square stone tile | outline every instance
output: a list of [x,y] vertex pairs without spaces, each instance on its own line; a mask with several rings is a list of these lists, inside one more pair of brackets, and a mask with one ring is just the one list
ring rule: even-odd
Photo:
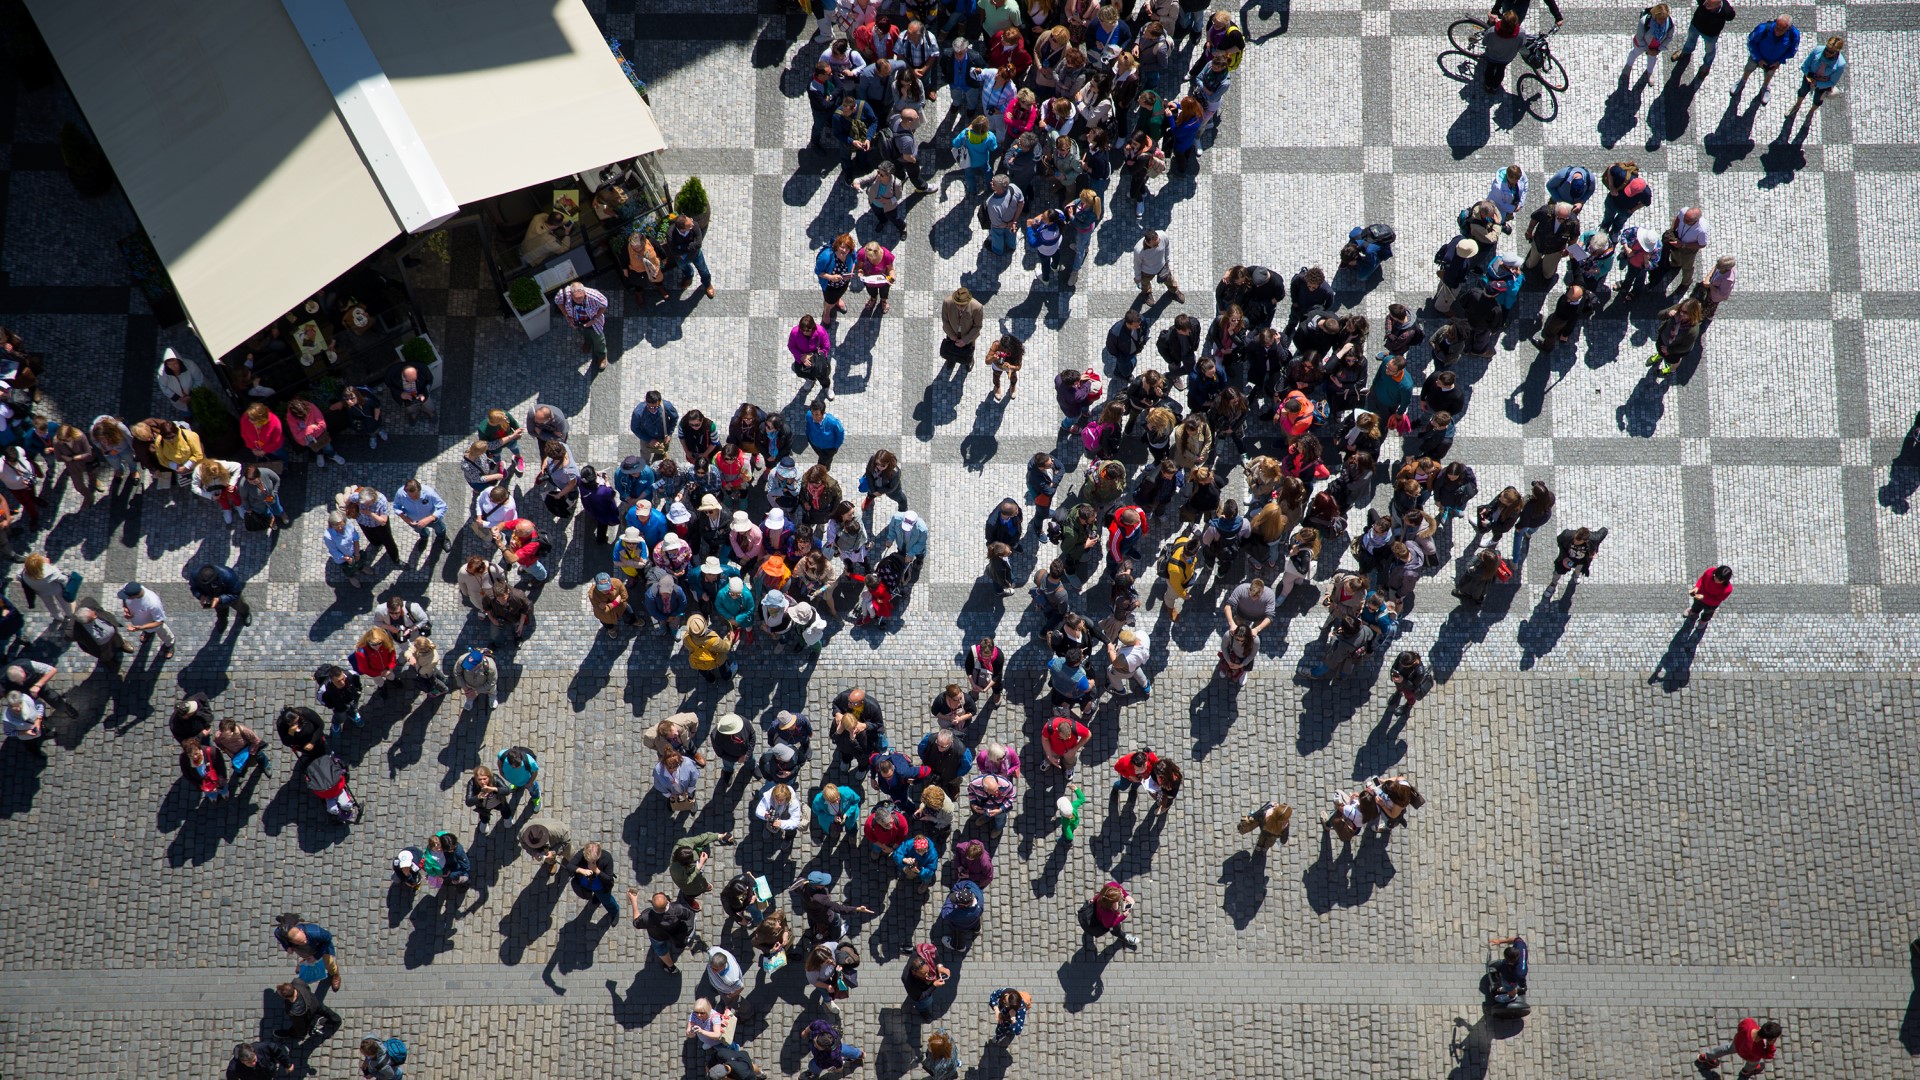
[[[1363,42],[1353,37],[1297,37],[1290,33],[1248,51],[1225,107],[1238,111],[1242,145],[1250,147],[1305,147],[1356,146],[1361,144],[1361,96],[1357,91]],[[1352,73],[1351,92],[1312,94],[1310,103],[1302,99],[1299,107],[1289,107],[1278,99],[1261,99],[1259,89],[1294,84],[1300,71],[1316,69]]]
[[1901,197],[1899,180],[1892,174],[1855,173],[1855,186],[1862,241],[1858,252],[1862,282],[1877,286],[1904,279],[1920,262],[1920,201]]
[[1615,359],[1595,367],[1590,361],[1596,335],[1624,332],[1619,324],[1603,322],[1589,325],[1583,354],[1551,392],[1553,434],[1557,437],[1602,438],[1628,436],[1641,439],[1673,436],[1678,432],[1679,418],[1672,391],[1646,380],[1643,359],[1647,349],[1620,344]]
[[1913,379],[1908,360],[1920,346],[1920,325],[1912,321],[1868,320],[1865,324],[1865,360],[1868,388],[1866,404],[1872,438],[1902,438],[1911,427],[1915,414],[1920,412],[1920,382]]
[[1683,438],[1681,442],[1682,464],[1689,467],[1705,466],[1711,464],[1711,439]]
[[1555,520],[1547,529],[1606,526],[1610,531],[1600,558],[1595,560],[1593,582],[1609,584],[1664,584],[1681,580],[1686,573],[1683,537],[1686,524],[1681,498],[1681,468],[1672,466],[1591,466],[1559,464],[1554,470]]
[[1844,466],[1864,467],[1870,465],[1870,444],[1867,438],[1842,438],[1840,442],[1840,463]]
[[1351,223],[1359,223],[1364,216],[1364,192],[1351,175],[1298,173],[1257,173],[1243,177],[1243,204],[1248,207],[1277,207],[1292,202],[1316,208],[1311,215],[1247,213],[1242,230],[1248,257],[1290,275],[1301,262],[1318,262],[1332,279],[1337,268],[1337,254]]
[[1793,183],[1769,188],[1757,187],[1752,173],[1730,172],[1700,175],[1698,205],[1705,209],[1704,223],[1709,233],[1709,246],[1702,252],[1698,272],[1701,277],[1711,269],[1711,260],[1721,253],[1734,252],[1739,256],[1741,274],[1750,274],[1749,281],[1793,281],[1795,288],[1819,292],[1828,289],[1828,234],[1824,188],[1819,184]]
[[1850,143],[1841,142],[1826,145],[1822,151],[1822,169],[1826,172],[1845,172],[1853,170],[1853,149]]
[[1363,11],[1361,15],[1361,32],[1363,37],[1374,38],[1388,37],[1391,33],[1391,11]]
[[1862,317],[1862,300],[1861,293],[1857,291],[1836,292],[1831,295],[1832,305],[1832,316],[1835,320],[1858,319]]
[[1906,61],[1920,45],[1920,28],[1895,31],[1858,31],[1847,35],[1849,66],[1864,65],[1860,70],[1876,72],[1876,78],[1854,81],[1850,76],[1846,84],[1853,142],[1864,144],[1891,144],[1911,146],[1920,142],[1920,115],[1913,109],[1913,102],[1920,99],[1920,67]]
[[1391,174],[1393,170],[1393,150],[1391,146],[1369,145],[1363,149],[1363,169],[1368,174]]
[[1899,496],[1877,498],[1872,509],[1880,554],[1880,582],[1891,585],[1920,585],[1920,545],[1915,539],[1920,520],[1915,516],[1920,510],[1920,469],[1904,467],[1890,471],[1891,483],[1884,473],[1879,483],[1889,485]]
[[1846,10],[1843,4],[1818,4],[1816,8],[1816,12],[1814,28],[1823,40],[1825,35],[1844,32],[1846,28]]
[[[981,529],[993,507],[1003,498],[1020,499],[1029,515],[1033,508],[1024,505],[1025,463],[996,461],[977,468],[937,461],[931,468],[931,519],[942,525],[929,531],[930,555],[926,575],[933,583],[963,585],[975,581],[985,570],[984,542]],[[1015,566],[1029,565],[1036,543],[1029,537],[1026,563],[1016,556]],[[1055,549],[1045,548],[1049,558]]]
[[[1836,437],[1840,434],[1835,413],[1831,327],[1824,323],[1719,319],[1703,340],[1704,358],[1701,369],[1710,378],[1716,407],[1711,410],[1711,431],[1714,436],[1765,436],[1782,434],[1781,417],[1759,406],[1753,391],[1764,384],[1795,387],[1791,434],[1797,437]],[[1735,403],[1753,403],[1753,408]]]
[[[1802,467],[1712,466],[1715,502],[1712,522],[1721,559],[1736,566],[1736,583],[1844,585],[1847,579],[1846,548],[1838,539],[1844,535],[1844,508],[1841,498],[1841,471],[1839,467]],[[1792,558],[1759,557],[1764,553],[1793,552]]]

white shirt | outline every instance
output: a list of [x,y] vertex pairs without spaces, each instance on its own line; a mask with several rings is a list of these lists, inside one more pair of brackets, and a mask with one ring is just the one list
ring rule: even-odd
[[773,791],[770,787],[761,797],[755,810],[755,816],[771,825],[787,830],[797,829],[804,823],[805,817],[803,808],[797,797],[790,799],[783,807],[774,803]]
[[1704,247],[1708,241],[1708,234],[1703,224],[1697,223],[1690,225],[1685,221],[1685,210],[1675,217],[1674,228],[1677,243],[1682,246],[1693,246]]
[[510,494],[505,502],[496,506],[491,501],[489,495],[492,489],[487,489],[476,496],[474,514],[489,529],[519,517],[515,499]]
[[167,617],[164,607],[157,595],[150,589],[144,589],[139,597],[131,598],[122,598],[124,609],[130,625],[139,626],[159,622],[165,622]]
[[1166,271],[1170,263],[1169,238],[1166,233],[1159,233],[1157,246],[1150,248],[1143,243],[1133,251],[1134,268],[1136,275],[1157,277]]
[[1527,180],[1524,172],[1515,185],[1510,187],[1506,182],[1504,169],[1496,177],[1491,186],[1486,197],[1494,204],[1504,218],[1511,217],[1516,213],[1527,194]]

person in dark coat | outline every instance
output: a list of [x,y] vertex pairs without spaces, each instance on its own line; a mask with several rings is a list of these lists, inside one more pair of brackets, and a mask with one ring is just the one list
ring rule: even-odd
[[[1591,562],[1610,531],[1605,527],[1595,530],[1582,526],[1575,529],[1561,531],[1556,538],[1559,551],[1554,563],[1554,570],[1547,592],[1551,593],[1563,576],[1576,573],[1582,577],[1591,575]],[[1576,582],[1569,582],[1569,593]]]

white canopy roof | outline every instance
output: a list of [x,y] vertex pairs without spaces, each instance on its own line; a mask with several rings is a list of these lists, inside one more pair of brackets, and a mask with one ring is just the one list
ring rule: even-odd
[[368,111],[336,104],[337,66],[324,78],[288,11],[310,3],[362,33],[377,67],[359,74],[359,88],[388,83],[386,118],[397,101],[426,155],[412,157],[461,204],[664,148],[651,112],[624,78],[581,0],[284,0],[285,6],[253,0],[26,0],[167,270],[196,331],[214,356],[227,352],[404,230],[379,172],[368,166],[382,133],[366,129]]

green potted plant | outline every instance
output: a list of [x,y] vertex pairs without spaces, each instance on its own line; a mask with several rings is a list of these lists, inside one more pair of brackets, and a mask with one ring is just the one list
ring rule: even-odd
[[711,209],[708,196],[700,177],[690,176],[683,184],[675,197],[674,206],[676,213],[692,218],[704,233],[708,226]]
[[92,197],[104,194],[112,188],[114,180],[109,163],[99,149],[79,126],[70,122],[62,126],[59,137],[61,157],[76,191],[83,197]]
[[203,384],[189,392],[188,403],[193,430],[201,437],[203,449],[210,454],[214,453],[231,454],[239,449],[238,429],[235,418],[217,391]]
[[551,330],[552,308],[539,286],[531,277],[520,277],[511,282],[504,297],[530,340],[539,338]]

